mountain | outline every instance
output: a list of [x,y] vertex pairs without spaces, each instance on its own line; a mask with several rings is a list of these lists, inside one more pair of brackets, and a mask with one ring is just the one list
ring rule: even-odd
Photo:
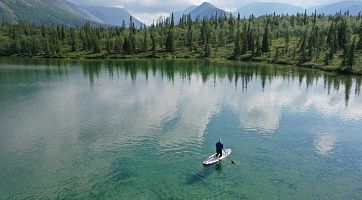
[[181,11],[177,11],[173,12],[174,16],[175,22],[178,22],[180,18],[184,15],[186,15],[190,14],[192,19],[194,20],[198,18],[200,19],[205,18],[209,18],[214,16],[217,14],[218,16],[222,16],[226,15],[228,16],[231,14],[207,2],[205,2],[198,6],[192,5]]
[[294,14],[304,12],[304,9],[301,7],[282,3],[262,2],[258,2],[256,3],[252,3],[244,6],[238,9],[235,13],[237,15],[239,12],[241,16],[249,17],[252,13],[255,16],[261,16],[267,14],[273,14],[274,12],[277,14]]
[[188,13],[191,15],[192,19],[201,18],[209,18],[215,16],[216,14],[219,16],[229,15],[231,14],[207,2],[205,2],[198,6],[197,6]]
[[180,18],[184,15],[186,15],[190,13],[191,11],[197,7],[196,5],[192,5],[190,6],[185,9],[181,11],[176,11],[172,12],[174,15],[175,22],[176,21],[178,22]]
[[[104,25],[108,26],[110,25],[119,26],[122,24],[122,20],[125,20],[127,27],[129,24],[130,15],[124,8],[108,7],[83,7],[64,0],[0,0],[0,21],[4,22],[15,23],[20,21],[24,21],[35,24],[48,26],[60,24],[66,24],[73,27],[82,25],[89,21],[92,25],[97,26]],[[134,17],[133,20],[136,27],[139,27],[142,23]]]
[[313,8],[309,8],[308,11],[309,12],[314,12],[316,9],[317,13],[323,13],[327,15],[333,15],[339,12],[340,11],[344,12],[348,10],[351,15],[358,15],[361,11],[362,13],[362,1],[343,1],[339,2]]
[[0,21],[12,23],[16,23],[20,21],[24,21],[40,25],[47,25],[66,24],[69,26],[77,26],[82,25],[88,20],[92,21],[93,25],[101,25],[101,20],[87,11],[78,7],[77,5],[71,3],[64,0],[0,0]]
[[[131,15],[127,10],[123,8],[113,7],[106,7],[86,6],[82,6],[82,8],[86,10],[92,14],[93,15],[98,17],[102,22],[102,23],[117,26],[122,26],[122,21],[124,20],[127,27],[129,26],[129,23]],[[136,27],[140,27],[143,23],[134,17],[132,17],[134,23]]]

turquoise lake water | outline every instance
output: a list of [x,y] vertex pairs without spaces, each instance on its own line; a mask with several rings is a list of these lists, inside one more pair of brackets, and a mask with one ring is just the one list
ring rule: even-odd
[[[255,64],[151,60],[79,61],[12,59],[0,59],[0,199],[270,199],[362,199],[362,98],[360,94],[361,77],[339,76],[319,71],[277,66],[266,66]],[[224,146],[233,150],[230,158],[216,165],[203,166],[201,162],[214,152],[214,145],[220,137],[224,141]]]

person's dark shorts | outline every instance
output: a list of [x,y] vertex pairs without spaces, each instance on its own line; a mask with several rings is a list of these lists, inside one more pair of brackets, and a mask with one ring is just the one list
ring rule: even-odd
[[222,156],[222,149],[218,150],[217,149],[216,154],[219,158],[220,157]]

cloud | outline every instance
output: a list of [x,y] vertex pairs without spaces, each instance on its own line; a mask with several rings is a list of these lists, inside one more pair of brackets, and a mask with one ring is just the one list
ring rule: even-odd
[[231,98],[226,102],[230,103],[230,107],[240,116],[240,127],[247,129],[261,131],[267,133],[272,133],[279,128],[279,121],[282,116],[281,111],[284,108],[292,108],[299,100],[304,98],[302,90],[298,84],[285,84],[284,80],[280,77],[273,79],[264,91],[259,90],[261,86],[258,77],[255,82],[254,82],[249,85],[247,90],[239,93],[237,98]]
[[143,0],[141,4],[140,1],[136,0],[89,0],[91,1],[85,0],[69,0],[72,2],[80,5],[84,5],[107,6],[122,6],[125,8],[130,11],[139,12],[155,13],[160,12],[168,12],[168,13],[173,10],[177,10],[181,9],[181,10],[189,5],[191,5],[198,2],[199,1],[194,1],[190,0],[186,1],[181,1],[177,0],[173,1],[165,0]]
[[153,20],[157,20],[161,16],[169,16],[169,13],[173,11],[183,10],[190,5],[197,4],[203,1],[198,1],[188,0],[184,1],[177,0],[173,1],[165,0],[143,0],[141,4],[140,1],[136,0],[68,0],[76,4],[81,5],[104,6],[112,6],[123,7],[131,13],[135,17],[143,22],[147,24],[152,24]]
[[169,13],[165,12],[157,12],[153,13],[145,12],[131,12],[132,15],[136,18],[140,20],[146,24],[149,25],[153,24],[152,23],[157,21],[157,19],[167,17],[169,16]]
[[[198,5],[204,2],[204,0],[172,0],[174,1],[166,0],[144,0],[141,2],[137,0],[68,0],[74,3],[81,5],[86,5],[109,6],[116,6],[121,5],[130,11],[139,12],[155,13],[160,12],[169,12],[177,10],[182,10],[188,6],[193,5]],[[304,8],[320,5],[337,2],[340,0],[297,0],[293,1],[281,0],[230,0],[226,1],[222,0],[209,0],[209,2],[219,7],[228,11],[233,11],[239,8],[244,5],[255,2],[275,2],[286,3],[299,6],[306,7]]]
[[[345,89],[342,84],[339,91],[332,91],[329,95],[324,88],[316,85],[307,88],[305,81],[301,86],[298,82],[286,83],[282,77],[275,77],[266,87],[263,91],[260,90],[261,86],[258,78],[253,82],[249,83],[248,90],[239,92],[235,94],[226,93],[221,96],[225,97],[223,104],[228,104],[231,109],[240,116],[240,128],[259,131],[267,133],[274,133],[279,127],[282,116],[282,111],[285,109],[291,112],[300,113],[307,112],[312,109],[316,110],[323,118],[337,117],[341,120],[348,120],[357,121],[362,119],[362,108],[361,99],[352,94],[346,108],[345,97]],[[323,137],[318,143],[319,147],[318,151],[326,152],[329,148],[330,138]],[[354,82],[352,88],[356,87]]]
[[[141,2],[138,0],[67,0],[80,5],[108,6],[119,6],[123,7],[129,11],[134,16],[147,24],[151,24],[153,20],[155,20],[161,16],[168,16],[170,12],[182,10],[191,5],[199,5],[205,1],[205,0],[144,0]],[[236,10],[244,5],[255,2],[275,2],[286,3],[290,4],[304,7],[304,8],[331,3],[337,2],[340,0],[297,0],[293,1],[281,0],[227,0],[229,1],[221,0],[209,0],[209,2],[220,8],[230,12],[236,11]]]

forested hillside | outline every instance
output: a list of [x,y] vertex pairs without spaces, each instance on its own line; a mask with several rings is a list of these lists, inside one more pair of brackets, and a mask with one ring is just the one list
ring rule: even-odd
[[93,21],[90,23],[97,26],[103,23],[98,17],[93,15],[87,11],[73,4],[63,0],[35,0],[31,1],[21,0],[0,0],[0,22],[16,23],[20,21],[24,21],[28,22],[32,24],[49,26],[63,24],[67,24],[67,26],[80,26],[85,24],[87,20]]
[[[89,6],[82,6],[80,7],[84,9],[96,16],[101,20],[103,24],[108,24],[114,26],[122,26],[123,20],[126,25],[130,24],[129,23],[129,20],[132,15],[125,9],[123,8],[113,7],[109,7]],[[134,22],[136,27],[138,28],[143,25],[143,22],[142,22],[135,18],[133,18],[133,22]]]
[[5,56],[29,56],[52,57],[85,58],[119,58],[142,57],[189,58],[201,58],[226,59],[294,65],[321,68],[328,70],[334,70],[344,73],[362,73],[362,15],[351,16],[347,13],[339,13],[334,16],[326,16],[314,14],[309,16],[304,13],[292,16],[274,15],[262,16],[257,18],[253,16],[247,19],[238,17],[226,16],[193,20],[190,15],[181,17],[179,24],[175,25],[173,17],[159,21],[148,28],[144,27],[137,29],[131,19],[130,28],[123,27],[95,28],[88,24],[78,28],[68,28],[64,26],[49,27],[24,24],[12,25],[4,23],[0,25],[0,55]]
[[[88,21],[93,26],[121,26],[124,20],[127,26],[131,15],[125,8],[111,7],[83,6],[79,6],[66,0],[0,0],[0,22],[15,23],[22,22],[26,22],[30,24],[49,26],[60,25],[66,25],[69,27],[83,26]],[[135,25],[138,29],[143,23],[136,19],[134,20]]]

